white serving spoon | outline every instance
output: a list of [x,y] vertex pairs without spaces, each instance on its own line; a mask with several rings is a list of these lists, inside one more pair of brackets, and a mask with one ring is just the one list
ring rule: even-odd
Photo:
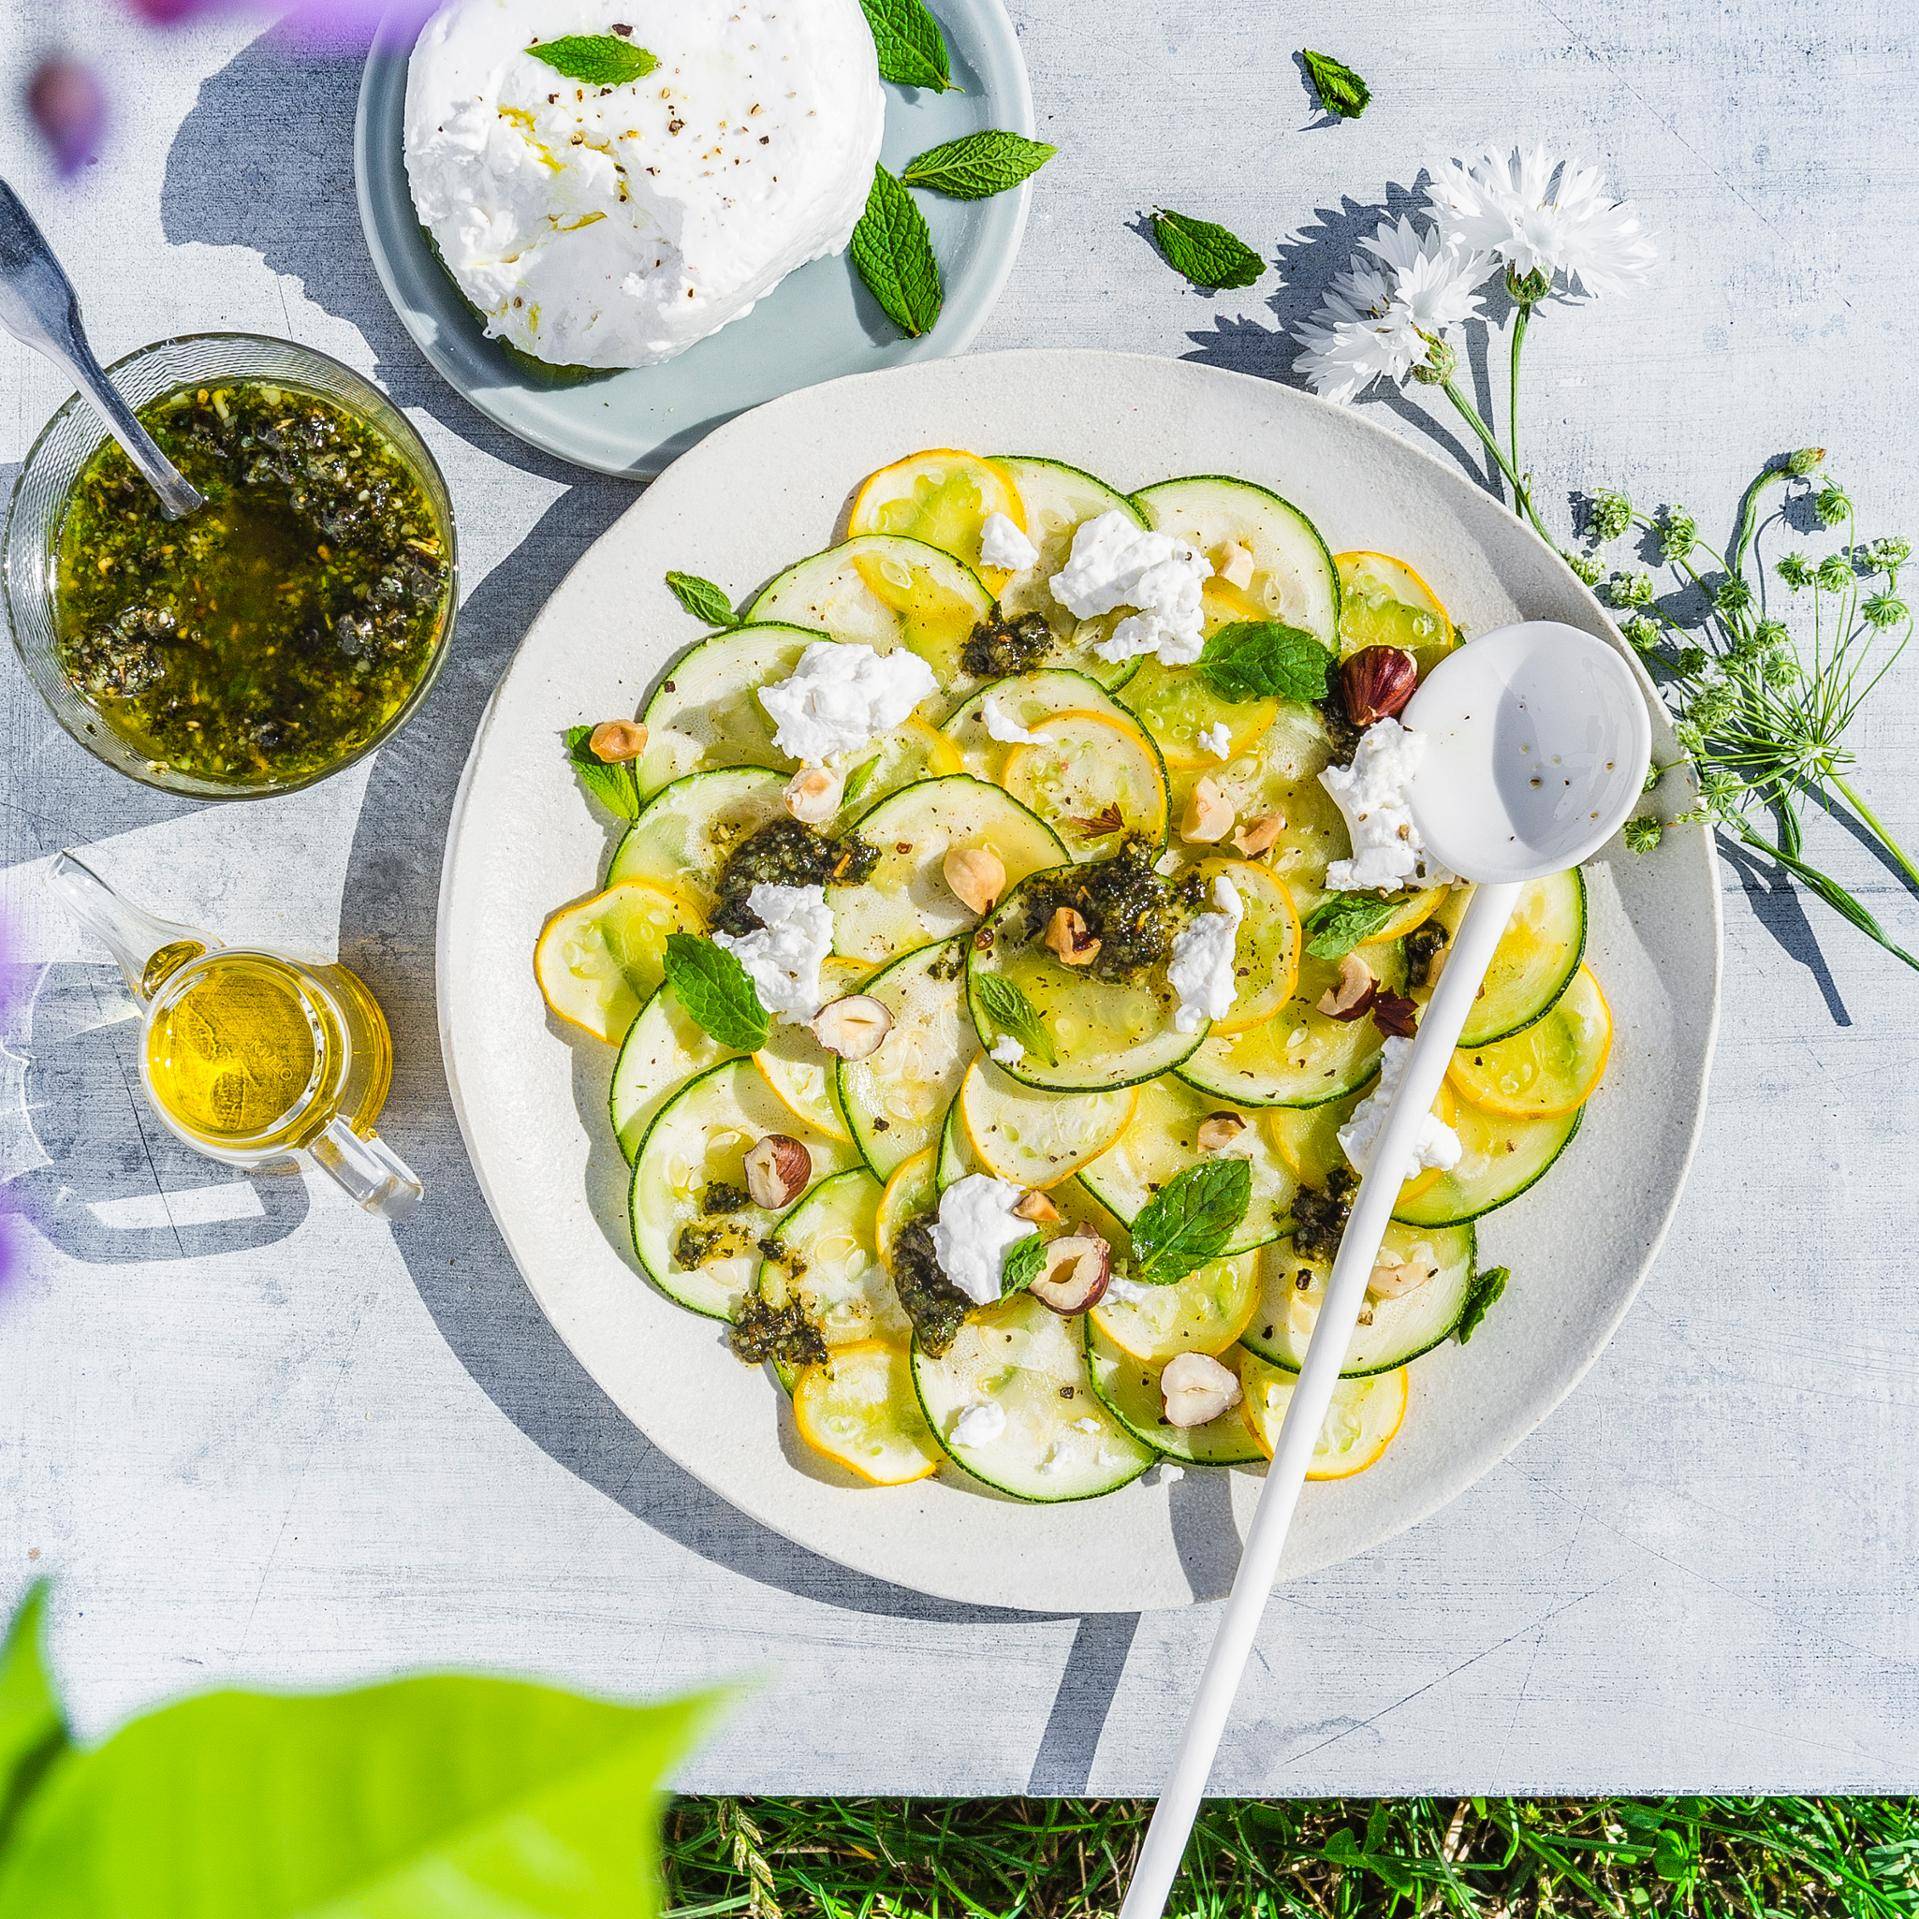
[[1650,759],[1650,723],[1644,699],[1622,657],[1603,642],[1570,626],[1538,620],[1500,629],[1457,649],[1432,670],[1401,717],[1429,740],[1409,793],[1414,822],[1435,860],[1476,884],[1407,1057],[1396,1102],[1363,1175],[1176,1758],[1144,1842],[1119,1919],[1160,1919],[1276,1574],[1317,1438],[1322,1428],[1412,1148],[1523,885],[1587,860],[1621,827],[1641,794]]

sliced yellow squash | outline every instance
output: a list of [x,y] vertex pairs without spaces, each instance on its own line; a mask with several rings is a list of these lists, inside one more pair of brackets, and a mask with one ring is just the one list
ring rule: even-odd
[[[1390,1372],[1339,1381],[1306,1476],[1314,1481],[1349,1478],[1376,1464],[1400,1429],[1409,1403],[1409,1369],[1402,1367]],[[1297,1381],[1296,1377],[1243,1348],[1239,1349],[1244,1411],[1251,1432],[1267,1459],[1271,1458]]]
[[1243,912],[1235,943],[1236,996],[1228,1015],[1211,1023],[1210,1035],[1229,1036],[1263,1024],[1277,1015],[1291,997],[1297,982],[1302,930],[1288,887],[1272,870],[1243,859],[1212,858],[1199,867],[1209,886],[1216,877],[1228,878],[1239,898]]
[[1162,1364],[1182,1352],[1222,1353],[1236,1342],[1257,1308],[1262,1289],[1258,1254],[1250,1253],[1215,1261],[1168,1285],[1143,1285],[1117,1278],[1091,1313],[1100,1332],[1116,1346],[1136,1359]]
[[[1309,1108],[1272,1108],[1265,1115],[1268,1130],[1280,1158],[1302,1186],[1323,1187],[1332,1171],[1349,1164],[1338,1142],[1338,1133],[1370,1088],[1346,1098]],[[1401,1185],[1400,1202],[1410,1200],[1429,1189],[1441,1176],[1438,1168],[1427,1168]],[[1443,1083],[1431,1109],[1435,1116],[1450,1127],[1457,1119],[1457,1102],[1451,1088]]]
[[1364,945],[1383,945],[1392,943],[1417,929],[1442,908],[1449,890],[1443,886],[1436,886],[1413,893],[1385,924],[1360,943]]
[[1055,1185],[1097,1158],[1128,1128],[1138,1102],[1138,1088],[1128,1087],[1095,1092],[1053,1093],[1025,1086],[983,1057],[974,1060],[961,1084],[958,1108],[967,1143],[985,1171],[1026,1189],[1041,1189]]
[[1413,653],[1422,675],[1457,644],[1457,633],[1442,602],[1422,577],[1402,560],[1375,551],[1355,550],[1335,555],[1342,595],[1339,634],[1342,656],[1372,645],[1390,645]]
[[1607,1066],[1614,1026],[1605,996],[1590,969],[1582,965],[1567,989],[1544,1017],[1508,1038],[1477,1047],[1460,1047],[1449,1066],[1448,1079],[1461,1097],[1485,1111],[1511,1116],[1546,1117],[1562,1115],[1580,1106],[1598,1086]]
[[982,566],[981,530],[988,515],[998,512],[1025,529],[1025,509],[1009,474],[989,460],[961,449],[926,449],[873,472],[858,488],[849,514],[848,535],[885,534],[908,536],[941,548],[980,572],[991,586],[1006,576]]
[[901,1229],[913,1219],[932,1210],[937,1205],[936,1167],[938,1147],[929,1145],[898,1164],[886,1182],[875,1217],[875,1246],[882,1263],[890,1266],[893,1246]]
[[867,1340],[835,1349],[826,1364],[802,1367],[794,1385],[795,1426],[806,1445],[873,1484],[893,1487],[926,1478],[936,1471],[942,1455],[927,1426],[914,1386],[909,1352],[903,1343]]
[[696,931],[702,921],[695,903],[680,891],[644,880],[626,880],[559,910],[548,919],[535,948],[535,975],[546,1003],[555,1016],[609,1043],[619,1043],[643,1004],[663,982],[665,942],[672,931]]
[[1167,831],[1168,793],[1160,758],[1151,741],[1139,728],[1098,710],[1070,710],[1041,720],[1029,730],[1039,736],[1035,742],[1014,744],[1000,771],[1000,783],[1018,800],[1053,827],[1077,860],[1086,861],[1109,854],[1121,838],[1134,835],[1163,843]]

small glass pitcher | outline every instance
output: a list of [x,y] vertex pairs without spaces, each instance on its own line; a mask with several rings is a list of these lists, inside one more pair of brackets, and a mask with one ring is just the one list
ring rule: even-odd
[[372,1129],[391,1087],[392,1045],[386,1018],[364,982],[345,965],[306,962],[265,948],[227,946],[207,932],[157,918],[122,899],[70,851],[53,860],[48,883],[70,911],[109,946],[143,1012],[141,1072],[147,1096],[170,1130],[200,1153],[247,1168],[290,1157],[308,1156],[367,1210],[394,1221],[410,1215],[424,1194],[418,1177]]

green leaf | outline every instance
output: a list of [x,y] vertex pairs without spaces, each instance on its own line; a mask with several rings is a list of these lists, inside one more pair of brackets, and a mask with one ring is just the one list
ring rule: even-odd
[[713,628],[731,629],[739,623],[730,598],[720,586],[697,575],[669,570],[665,575],[665,582],[687,612]]
[[1509,1268],[1499,1266],[1477,1273],[1471,1283],[1461,1316],[1452,1336],[1462,1345],[1468,1343],[1488,1312],[1503,1294],[1510,1277]]
[[1057,1050],[1041,1016],[1023,990],[1004,975],[989,972],[979,974],[974,981],[974,989],[987,1016],[999,1032],[1009,1036],[1047,1065],[1057,1064]]
[[591,750],[590,741],[594,728],[588,724],[568,728],[565,737],[566,751],[588,795],[615,817],[631,820],[637,817],[641,803],[633,767],[630,762],[611,763],[601,760]]
[[1276,620],[1233,621],[1209,637],[1193,669],[1215,694],[1233,704],[1268,698],[1307,702],[1324,698],[1333,657],[1314,635]]
[[705,937],[676,931],[668,936],[664,957],[664,975],[686,1013],[714,1039],[741,1052],[756,1052],[767,1043],[772,1020],[759,998],[754,982],[736,955]]
[[1156,242],[1167,261],[1193,284],[1208,289],[1235,289],[1253,284],[1265,271],[1265,263],[1256,252],[1221,225],[1162,209],[1153,213],[1152,224]]
[[527,47],[526,51],[564,76],[597,87],[617,86],[643,78],[659,66],[656,55],[615,34],[569,34]]
[[877,774],[884,753],[876,753],[850,770],[843,783],[841,802],[842,808],[852,806]]
[[1307,936],[1306,951],[1315,958],[1336,962],[1387,924],[1404,905],[1403,897],[1382,896],[1374,893],[1346,892],[1330,894],[1307,916],[1303,929]]
[[712,1717],[718,1694],[637,1708],[578,1697],[544,1686],[493,1679],[423,1677],[322,1698],[215,1692],[138,1718],[95,1749],[70,1755],[28,1803],[0,1866],[0,1919],[481,1919],[641,1919],[658,1911],[658,1797],[663,1781]]
[[31,1585],[17,1608],[0,1653],[0,1839],[4,1838],[17,1803],[41,1774],[46,1764],[66,1747],[68,1734],[64,1712],[45,1660],[45,1621],[49,1587],[44,1580]]
[[981,199],[1017,186],[1057,153],[1057,148],[1008,131],[993,129],[972,133],[932,148],[910,161],[900,176],[905,185],[922,187],[959,199]]
[[1046,1250],[1045,1240],[1037,1231],[1014,1243],[1003,1258],[1001,1296],[1005,1297],[1028,1288],[1044,1269]]
[[904,188],[882,167],[877,168],[866,208],[853,232],[849,250],[855,269],[889,317],[909,336],[918,337],[931,330],[939,315],[943,299],[940,271],[925,218]]
[[1362,114],[1370,99],[1370,88],[1362,77],[1332,56],[1311,50],[1302,50],[1301,55],[1323,111],[1338,118],[1355,119]]
[[1166,1183],[1140,1211],[1130,1233],[1140,1280],[1150,1284],[1168,1284],[1217,1257],[1239,1225],[1251,1197],[1251,1166],[1246,1159],[1233,1155],[1190,1166]]
[[889,82],[939,91],[954,90],[948,52],[938,24],[920,0],[860,0],[873,35],[880,75]]

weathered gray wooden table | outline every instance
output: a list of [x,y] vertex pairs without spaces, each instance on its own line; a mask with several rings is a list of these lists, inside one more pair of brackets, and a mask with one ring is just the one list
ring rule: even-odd
[[[105,165],[62,194],[6,118],[0,169],[29,191],[83,287],[97,345],[109,355],[170,331],[229,326],[296,335],[369,369],[413,412],[447,469],[461,512],[471,582],[455,659],[420,717],[374,764],[300,797],[229,810],[172,803],[104,774],[48,721],[10,656],[0,664],[0,847],[16,994],[0,1062],[0,1176],[26,1217],[0,1313],[0,1598],[36,1570],[59,1574],[57,1650],[88,1725],[216,1678],[297,1684],[449,1663],[538,1670],[639,1693],[749,1670],[767,1682],[688,1775],[697,1788],[934,1793],[1151,1789],[1211,1626],[1209,1612],[1081,1619],[978,1615],[844,1574],[742,1521],[658,1455],[600,1398],[525,1295],[480,1204],[446,1106],[431,1008],[435,893],[450,796],[480,704],[544,595],[634,493],[527,454],[442,388],[399,331],[371,275],[354,214],[350,146],[356,67],[291,52],[230,16],[164,39],[127,25],[111,0],[4,0],[3,84],[62,22],[116,80],[117,129]],[[1727,875],[1728,997],[1709,1128],[1676,1230],[1640,1302],[1588,1382],[1502,1469],[1411,1535],[1279,1594],[1220,1764],[1222,1790],[1269,1793],[1636,1788],[1919,1788],[1919,1287],[1914,1286],[1919,982],[1830,918]],[[1022,257],[982,346],[1072,342],[1192,355],[1285,377],[1284,327],[1311,300],[1384,190],[1445,152],[1541,133],[1601,156],[1664,234],[1669,258],[1652,293],[1534,327],[1529,440],[1547,501],[1607,480],[1723,518],[1748,467],[1774,448],[1824,442],[1875,532],[1919,529],[1911,314],[1919,300],[1919,156],[1907,124],[1919,29],[1894,0],[1845,0],[1788,17],[1703,1],[1503,0],[1300,7],[1019,4],[1051,164]],[[172,1148],[129,1093],[130,1031],[115,977],[38,895],[44,855],[90,840],[106,873],[188,919],[345,952],[394,1013],[402,1059],[391,1129],[433,1191],[418,1223],[392,1234],[294,1178],[234,1182]],[[1185,291],[1128,224],[1155,202],[1206,212],[1280,252],[1289,273],[1218,301]],[[1861,739],[1864,778],[1895,830],[1919,837],[1919,658],[1889,685]],[[1303,40],[1351,59],[1377,90],[1363,123],[1312,132],[1291,52]],[[47,369],[0,344],[0,458],[14,463],[65,389]],[[1919,916],[1863,851],[1828,829],[1819,846],[1912,940]]]

